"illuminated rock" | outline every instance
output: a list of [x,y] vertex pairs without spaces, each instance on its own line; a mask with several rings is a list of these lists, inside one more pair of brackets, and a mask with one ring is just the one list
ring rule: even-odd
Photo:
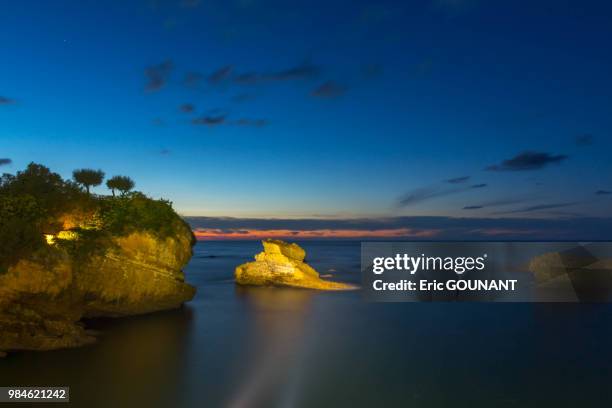
[[63,231],[46,238],[50,249],[42,255],[19,261],[0,274],[0,352],[14,350],[46,350],[79,346],[96,340],[79,321],[83,318],[104,316],[115,317],[141,314],[175,308],[192,299],[196,289],[185,283],[182,269],[192,256],[192,246],[195,242],[190,227],[176,215],[167,227],[170,232],[163,236],[151,231],[135,229],[129,233],[104,235],[104,239],[95,242],[95,248],[86,251],[87,256],[79,256],[77,252],[70,250],[70,245],[79,245],[82,241],[76,232]]
[[353,285],[337,282],[322,280],[317,272],[304,261],[306,253],[301,247],[294,243],[290,244],[279,240],[263,240],[264,251],[255,256],[255,261],[246,263],[236,267],[235,272],[236,283],[244,285],[271,286],[287,286],[313,289],[330,290],[339,290],[356,289]]
[[576,246],[575,248],[567,249],[560,252],[550,252],[532,258],[529,263],[529,269],[534,275],[537,283],[543,283],[563,277],[566,277],[569,272],[589,267],[595,264],[599,260],[594,256],[583,246]]
[[[612,260],[597,258],[597,243],[594,247],[578,245],[576,247],[557,252],[546,253],[535,257],[529,262],[529,270],[534,274],[538,299],[550,301],[609,302],[612,298]],[[607,254],[606,249],[603,254]]]
[[186,224],[179,226],[183,221],[177,221],[177,233],[162,239],[151,233],[137,232],[113,239],[113,243],[107,251],[91,258],[74,281],[79,293],[86,294],[96,293],[93,298],[90,294],[85,304],[85,317],[103,316],[126,316],[176,308],[185,302],[192,299],[195,294],[195,288],[184,282],[184,275],[182,269],[192,257],[192,232]]

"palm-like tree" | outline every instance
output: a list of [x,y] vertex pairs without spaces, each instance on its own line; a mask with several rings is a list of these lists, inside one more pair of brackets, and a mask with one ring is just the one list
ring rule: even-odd
[[130,178],[126,176],[114,176],[108,180],[107,180],[106,184],[108,188],[112,191],[113,196],[115,196],[115,190],[119,190],[123,196],[128,192],[133,189],[135,185],[134,181]]
[[73,171],[73,179],[79,184],[85,187],[89,195],[90,191],[91,186],[97,186],[101,184],[106,174],[102,170],[84,169],[78,169]]

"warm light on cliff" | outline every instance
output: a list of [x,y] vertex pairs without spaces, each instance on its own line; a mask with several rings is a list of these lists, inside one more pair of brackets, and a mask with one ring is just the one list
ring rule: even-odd
[[48,245],[53,245],[56,243],[56,239],[65,240],[74,240],[78,239],[78,233],[74,231],[60,231],[57,235],[49,234],[44,234],[45,238],[46,241]]
[[58,239],[67,240],[74,240],[78,239],[79,235],[77,232],[68,230],[69,231],[63,230],[65,231],[60,231],[57,236]]

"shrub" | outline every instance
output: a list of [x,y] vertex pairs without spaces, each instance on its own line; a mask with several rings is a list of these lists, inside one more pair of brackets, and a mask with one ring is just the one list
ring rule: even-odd
[[172,234],[176,227],[177,216],[172,207],[171,202],[164,200],[153,200],[140,193],[136,192],[110,200],[104,200],[101,204],[101,208],[100,215],[105,229],[112,233],[121,235],[140,230],[147,230],[155,233],[162,237],[168,236]]
[[[75,183],[63,180],[62,177],[42,165],[31,163],[24,171],[18,172],[14,175],[6,174],[0,177],[0,273],[20,259],[39,257],[43,259],[58,259],[61,250],[69,251],[75,260],[83,260],[97,251],[107,249],[113,235],[125,235],[135,231],[148,231],[162,238],[172,235],[183,221],[175,213],[170,202],[165,200],[153,200],[138,192],[126,193],[133,186],[133,181],[127,177],[115,177],[108,181],[120,179],[120,186],[115,187],[121,191],[126,192],[119,197],[109,197],[91,196],[83,192]],[[54,239],[54,245],[46,245],[45,234],[55,233],[62,228],[60,222],[65,214],[88,214],[86,219],[79,221],[78,226],[71,231],[75,234],[61,234]],[[101,180],[104,174],[100,171],[97,178]],[[75,176],[82,183],[86,183],[81,177]],[[93,179],[87,182],[93,185]]]
[[2,194],[0,197],[0,271],[6,271],[7,268],[23,257],[27,257],[45,245],[41,227],[46,214],[33,197],[28,195],[12,196]]
[[59,174],[51,172],[47,167],[34,163],[30,163],[26,169],[17,173],[16,175],[4,174],[0,179],[0,195],[14,197],[24,195],[29,195],[37,202],[40,208],[44,209],[49,215],[53,215],[71,208],[72,206],[82,204],[84,200],[88,199],[74,183],[64,181]]

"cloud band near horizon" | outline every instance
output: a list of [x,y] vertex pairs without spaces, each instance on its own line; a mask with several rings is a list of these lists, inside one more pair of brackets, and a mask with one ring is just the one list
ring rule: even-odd
[[604,240],[608,238],[607,233],[612,227],[612,218],[578,217],[554,218],[465,218],[438,216],[422,216],[328,219],[313,218],[293,219],[267,218],[197,217],[184,217],[199,240],[250,239],[278,238],[283,239],[392,239],[425,240],[546,240],[554,241],[565,240]]

